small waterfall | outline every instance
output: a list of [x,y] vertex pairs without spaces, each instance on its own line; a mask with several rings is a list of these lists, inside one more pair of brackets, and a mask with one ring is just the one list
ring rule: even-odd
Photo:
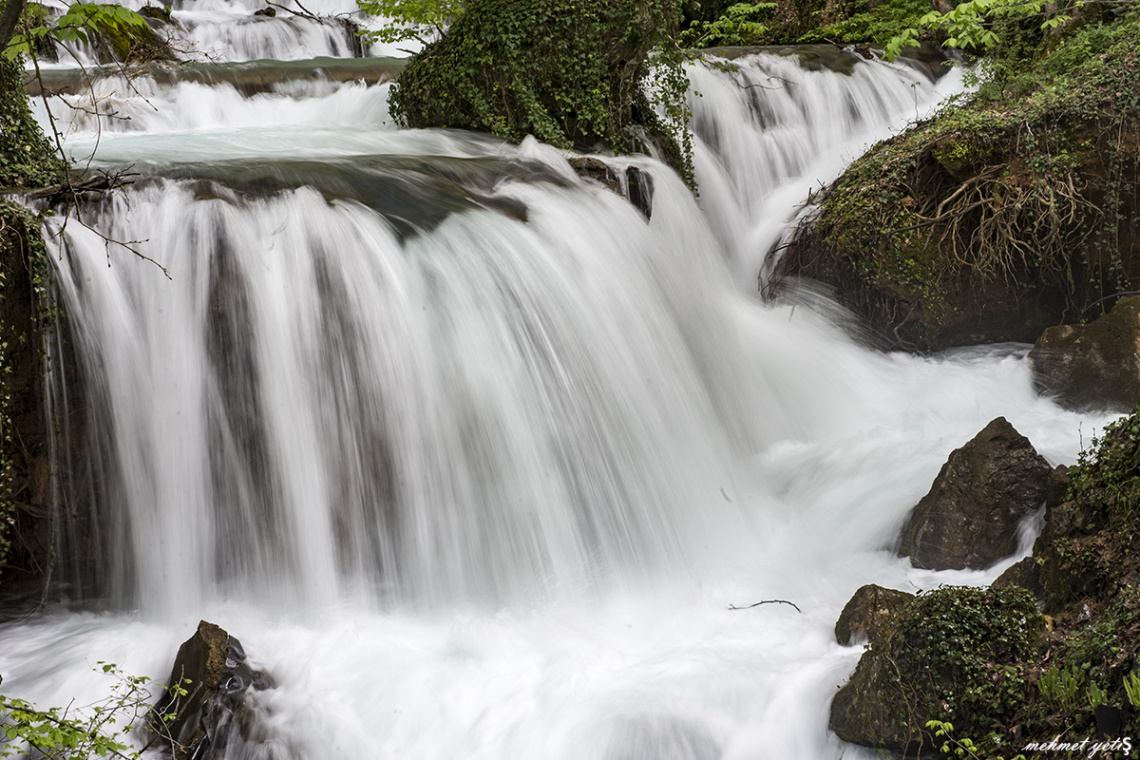
[[689,102],[696,139],[697,176],[704,206],[721,241],[732,258],[734,274],[745,287],[752,287],[772,246],[809,193],[820,190],[840,175],[846,165],[872,144],[914,120],[928,116],[944,98],[962,90],[961,71],[953,70],[936,83],[930,81],[929,74],[905,62],[865,61],[855,53],[821,45],[785,48],[775,52],[753,54],[730,62],[716,61],[691,65],[688,71],[692,86]]

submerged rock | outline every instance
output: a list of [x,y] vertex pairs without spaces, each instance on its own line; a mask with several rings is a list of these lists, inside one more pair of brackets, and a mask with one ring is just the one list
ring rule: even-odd
[[848,646],[862,638],[873,644],[877,640],[893,614],[914,599],[915,595],[905,592],[886,588],[873,584],[868,584],[858,589],[844,608],[835,626],[836,639],[841,645]]
[[914,566],[932,569],[982,569],[1013,553],[1017,547],[1017,529],[1021,520],[1046,502],[1051,469],[1025,436],[1019,434],[1003,416],[988,424],[974,439],[951,453],[929,491],[912,511],[902,531],[899,554],[910,558]]
[[245,702],[249,691],[273,687],[272,679],[264,672],[251,670],[240,642],[217,625],[201,620],[196,633],[181,645],[171,672],[168,690],[147,719],[152,729],[169,740],[175,760],[203,760],[222,756],[233,737],[248,742],[253,726],[251,713]]
[[1063,325],[1047,329],[1036,342],[1030,354],[1036,385],[1042,393],[1052,396],[1060,406],[1078,411],[1097,410],[1129,411],[1140,397],[1140,296],[1123,299],[1107,314],[1087,325]]

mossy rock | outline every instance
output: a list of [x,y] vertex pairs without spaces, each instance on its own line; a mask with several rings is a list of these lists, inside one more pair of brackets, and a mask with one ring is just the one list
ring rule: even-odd
[[1045,638],[1046,622],[1030,592],[1020,588],[985,588],[947,587],[921,594],[893,616],[880,637],[862,656],[851,679],[833,698],[829,723],[840,739],[865,746],[909,752],[934,745],[925,724],[929,720],[952,721],[962,736],[985,736],[994,721],[1014,714],[1026,693],[1024,665],[1035,657]]
[[662,0],[643,0],[618,4],[593,0],[473,0],[440,40],[427,46],[408,63],[390,97],[393,116],[405,126],[459,128],[487,132],[516,142],[529,134],[555,146],[592,148],[599,140],[616,149],[629,148],[628,128],[634,123],[634,109],[649,53],[680,20],[679,6]]
[[872,149],[825,192],[818,217],[800,228],[777,266],[776,291],[782,278],[811,278],[829,285],[841,302],[863,318],[884,347],[924,351],[995,341],[1033,342],[1046,327],[1072,320],[1106,294],[1140,288],[1140,190],[1134,179],[1140,165],[1140,13],[1128,12],[1112,23],[1085,26],[1052,48],[1004,69],[972,99]]

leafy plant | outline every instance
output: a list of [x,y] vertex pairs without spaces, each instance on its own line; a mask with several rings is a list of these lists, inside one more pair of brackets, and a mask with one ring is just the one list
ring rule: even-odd
[[1037,683],[1038,689],[1044,699],[1055,708],[1065,712],[1072,712],[1077,706],[1077,699],[1084,685],[1084,675],[1079,669],[1054,666],[1041,675]]
[[13,61],[22,55],[33,55],[50,39],[62,42],[92,44],[97,38],[107,40],[119,60],[125,60],[136,45],[149,43],[156,38],[145,18],[133,10],[118,5],[79,2],[71,5],[64,14],[53,20],[34,10],[41,6],[29,5],[25,21],[16,31],[3,50],[4,56]]
[[[556,147],[593,149],[599,141],[619,153],[632,150],[634,124],[657,127],[675,142],[684,174],[692,175],[685,99],[684,53],[672,39],[680,16],[679,5],[669,0],[643,0],[618,4],[597,0],[472,0],[447,28],[435,26],[442,36],[411,59],[391,93],[391,113],[401,126],[459,128],[488,132],[516,142],[529,134]],[[646,97],[655,98],[666,116],[662,125]],[[363,7],[380,9],[368,0]]]
[[1124,676],[1124,688],[1129,702],[1133,708],[1140,708],[1140,672],[1134,672]]
[[413,39],[425,44],[440,38],[461,13],[466,5],[466,0],[359,0],[358,5],[365,13],[386,19],[390,22],[380,29],[365,32],[360,36],[371,42],[395,43]]
[[[957,757],[966,760],[981,760],[984,756],[988,760],[1005,760],[1001,757],[994,757],[980,749],[973,740],[967,737],[957,738],[954,734],[954,725],[948,721],[930,720],[926,722],[926,727],[932,731],[935,738],[941,741],[939,749],[943,755]],[[1025,755],[1019,754],[1010,760],[1026,760]]]
[[900,30],[885,44],[884,55],[892,61],[903,49],[917,45],[922,32],[936,30],[946,34],[943,46],[978,51],[989,50],[999,45],[1002,40],[1000,33],[1003,27],[1012,26],[1023,20],[1040,17],[1044,18],[1040,25],[1041,30],[1052,29],[1068,20],[1068,16],[1055,13],[1045,13],[1049,0],[966,0],[945,13],[934,10],[920,17],[915,25]]
[[[25,700],[0,695],[0,758],[23,758],[32,750],[48,760],[85,760],[89,758],[120,758],[126,760],[141,760],[143,750],[138,749],[126,740],[129,733],[144,719],[151,709],[151,678],[125,674],[116,664],[100,662],[98,670],[117,679],[107,697],[81,708],[72,707],[40,709]],[[169,687],[172,693],[185,697],[187,681]]]
[[773,2],[759,2],[755,3],[741,2],[732,5],[726,9],[723,15],[713,21],[693,21],[688,29],[681,34],[679,40],[682,45],[695,48],[721,46],[758,45],[767,29],[763,22],[778,5]]

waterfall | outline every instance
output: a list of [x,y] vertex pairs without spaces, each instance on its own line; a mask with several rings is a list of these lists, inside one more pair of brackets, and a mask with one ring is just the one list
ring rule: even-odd
[[[80,603],[0,626],[0,671],[9,692],[47,704],[86,703],[108,687],[91,663],[112,660],[130,672],[164,678],[178,645],[202,617],[225,626],[278,684],[253,698],[262,743],[233,749],[233,758],[342,758],[683,760],[860,757],[827,731],[828,701],[861,652],[835,644],[831,629],[845,600],[864,582],[909,589],[989,581],[1015,558],[987,571],[915,571],[888,548],[950,451],[1003,414],[1052,462],[1071,462],[1098,420],[1063,412],[1034,394],[1023,346],[982,347],[934,357],[876,354],[850,339],[833,311],[758,301],[755,275],[811,188],[831,180],[860,149],[928,111],[961,84],[951,76],[936,84],[909,67],[842,55],[836,70],[811,66],[810,52],[755,54],[724,68],[692,66],[699,200],[663,165],[649,157],[604,158],[652,176],[653,209],[649,219],[618,195],[573,173],[565,153],[529,140],[518,146],[462,132],[396,130],[387,114],[385,85],[298,78],[254,92],[208,81],[102,80],[94,97],[109,119],[92,116],[91,94],[50,97],[69,152],[102,168],[135,172],[134,185],[46,225],[68,340],[52,347],[55,410],[84,442],[71,450],[99,474],[89,481],[64,461],[60,492],[95,500],[100,535],[67,530],[61,570]],[[193,14],[251,14],[256,4],[175,4],[190,32]],[[217,30],[199,44],[224,46]],[[793,602],[738,609],[763,599]]]

